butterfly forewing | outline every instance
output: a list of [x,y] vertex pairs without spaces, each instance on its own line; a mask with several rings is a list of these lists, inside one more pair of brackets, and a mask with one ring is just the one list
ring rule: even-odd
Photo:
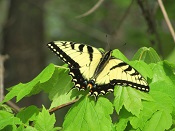
[[84,90],[85,86],[83,83],[85,82],[83,81],[87,81],[93,76],[99,62],[102,57],[103,54],[97,49],[93,47],[86,45],[73,42],[61,41],[54,41],[56,42],[52,42],[48,43],[48,47],[56,54],[66,63],[68,64],[70,69],[70,73],[69,73],[73,78],[73,82],[75,82],[75,86],[79,88],[79,89],[83,88]]

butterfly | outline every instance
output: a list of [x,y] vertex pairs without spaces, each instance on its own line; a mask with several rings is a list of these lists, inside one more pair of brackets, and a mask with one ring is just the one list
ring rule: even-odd
[[123,61],[112,56],[112,50],[110,50],[106,52],[104,52],[94,47],[87,45],[74,42],[64,41],[55,41],[47,44],[48,48],[56,54],[61,60],[67,64],[68,64],[69,71],[69,75],[72,76],[72,81],[74,84],[73,90],[75,87],[79,90],[85,90],[89,89],[89,95],[94,96],[96,100],[99,95],[104,95],[109,92],[113,92],[115,84],[116,85],[125,86],[129,86],[139,90],[142,91],[149,92],[149,88],[148,84],[146,80],[138,71],[128,64]]

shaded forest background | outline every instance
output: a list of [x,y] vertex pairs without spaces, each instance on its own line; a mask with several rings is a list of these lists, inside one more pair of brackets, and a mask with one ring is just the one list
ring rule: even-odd
[[[5,68],[3,77],[4,83],[3,85],[5,89],[21,82],[24,83],[28,82],[37,76],[49,63],[62,64],[60,60],[56,57],[47,49],[46,44],[51,41],[58,40],[73,41],[88,44],[100,48],[109,49],[109,45],[111,49],[117,48],[120,50],[130,59],[139,48],[144,46],[149,47],[153,47],[158,53],[162,59],[164,59],[175,62],[175,45],[164,18],[157,2],[158,1],[138,0],[125,1],[121,0],[90,0],[86,1],[78,0],[73,1],[69,0],[54,0],[50,1],[46,0],[0,0],[0,48],[1,54],[8,55],[8,58],[5,62]],[[44,93],[39,95],[33,96],[25,99],[21,102],[16,104],[21,107],[28,106],[33,104],[40,107],[44,104],[50,106]],[[164,3],[165,8],[173,26],[175,26],[175,1],[167,0]]]

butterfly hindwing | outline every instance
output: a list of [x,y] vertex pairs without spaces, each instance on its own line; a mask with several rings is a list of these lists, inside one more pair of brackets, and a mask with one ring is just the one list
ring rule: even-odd
[[[128,86],[135,88],[139,90],[147,92],[149,91],[149,87],[145,79],[140,74],[139,72],[132,67],[126,63],[121,60],[115,58],[111,58],[108,63],[105,67],[101,73],[100,72],[98,76],[96,79],[96,89],[91,89],[94,91],[90,91],[96,93],[95,96],[98,92],[98,96],[100,94],[105,94],[108,92],[112,92],[114,88],[115,85]],[[93,95],[92,93],[90,94]]]

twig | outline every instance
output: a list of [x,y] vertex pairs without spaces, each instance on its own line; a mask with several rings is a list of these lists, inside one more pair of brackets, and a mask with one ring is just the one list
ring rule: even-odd
[[[146,21],[148,26],[148,30],[150,34],[154,34],[157,40],[159,51],[163,56],[162,46],[161,45],[161,41],[159,35],[157,31],[155,22],[153,18],[154,18],[153,15],[153,14],[149,8],[142,3],[146,1],[141,0],[137,0],[137,2],[141,9],[144,17]],[[154,42],[151,43],[154,44]]]
[[61,105],[53,108],[49,110],[49,114],[50,113],[56,112],[55,111],[70,105],[78,101],[80,99],[78,98],[72,101]]
[[8,55],[3,55],[5,56],[0,55],[0,102],[3,100],[4,96],[4,62],[7,58],[8,60]]
[[[10,57],[7,55],[3,55],[5,56],[0,55],[0,103],[4,98],[4,76],[3,78],[4,74],[3,76],[4,72],[4,61]],[[20,109],[17,105],[10,101],[9,101],[5,103],[8,103],[6,104],[13,108],[15,112],[19,112],[20,110]]]
[[120,20],[117,28],[116,27],[116,31],[113,35],[112,33],[113,37],[113,38],[117,39],[118,34],[121,27],[129,13],[130,10],[134,2],[134,0],[132,0],[128,8],[127,9],[124,13],[124,14]]
[[166,11],[162,2],[162,0],[158,0],[158,3],[163,14],[164,18],[166,22],[170,32],[173,38],[173,39],[175,43],[175,33],[171,23],[169,19]]
[[92,8],[85,13],[76,17],[77,18],[79,18],[87,16],[94,12],[103,2],[105,0],[99,0]]
[[11,101],[7,101],[6,104],[13,108],[16,113],[20,111],[20,106],[19,108],[16,104]]

